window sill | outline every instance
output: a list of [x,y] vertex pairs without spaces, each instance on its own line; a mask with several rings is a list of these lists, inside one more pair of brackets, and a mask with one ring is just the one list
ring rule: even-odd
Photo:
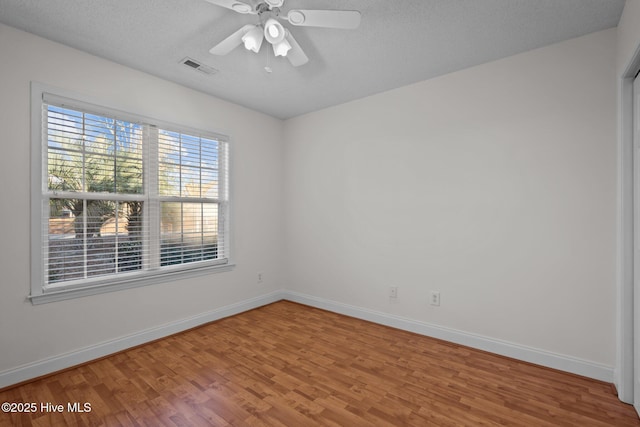
[[44,290],[42,294],[36,295],[30,295],[28,298],[33,305],[38,305],[53,302],[112,292],[155,284],[218,273],[230,271],[235,268],[235,264],[225,264],[202,267],[186,270],[171,270],[159,272],[152,274],[147,274],[133,278],[121,279],[99,284],[73,288],[59,289],[55,288]]

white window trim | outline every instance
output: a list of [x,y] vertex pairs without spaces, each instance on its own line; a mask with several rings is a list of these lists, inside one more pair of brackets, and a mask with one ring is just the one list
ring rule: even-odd
[[228,177],[233,169],[231,163],[233,159],[232,145],[228,136],[215,131],[191,128],[110,107],[105,103],[89,99],[86,96],[36,82],[31,82],[31,244],[31,292],[28,299],[35,305],[133,288],[234,270],[232,223],[233,214],[232,195],[232,178],[227,185],[227,218],[224,222],[224,234],[226,238],[227,262],[222,264],[209,263],[197,266],[186,264],[171,266],[166,266],[161,269],[139,273],[121,273],[114,277],[100,277],[85,280],[81,285],[75,284],[67,286],[61,284],[48,288],[44,286],[44,276],[42,255],[43,239],[41,231],[43,216],[42,207],[43,181],[43,166],[47,153],[43,148],[43,132],[46,118],[43,114],[44,95],[69,100],[73,103],[85,105],[97,111],[126,117],[172,130],[177,128],[182,132],[212,135],[227,143],[227,153]]

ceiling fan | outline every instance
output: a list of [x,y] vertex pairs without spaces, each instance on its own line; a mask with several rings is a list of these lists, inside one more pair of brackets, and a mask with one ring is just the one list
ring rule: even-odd
[[234,0],[205,0],[211,3],[234,11],[243,14],[257,15],[260,21],[256,24],[247,24],[210,49],[210,53],[216,55],[225,55],[243,43],[246,49],[258,53],[265,38],[272,45],[275,56],[285,56],[294,67],[304,65],[309,59],[289,31],[282,24],[279,20],[286,20],[290,25],[346,29],[355,29],[360,25],[360,11],[346,10],[303,10],[299,9],[289,10],[286,15],[281,12],[284,0],[262,0],[255,4],[250,0],[245,2]]

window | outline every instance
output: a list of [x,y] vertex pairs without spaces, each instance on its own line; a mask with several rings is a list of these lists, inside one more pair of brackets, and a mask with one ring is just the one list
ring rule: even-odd
[[222,135],[188,129],[74,100],[36,88],[33,92],[32,116],[34,135],[32,167],[34,171],[32,226],[32,302],[39,303],[153,283],[162,280],[230,268],[229,253],[229,155],[228,138]]

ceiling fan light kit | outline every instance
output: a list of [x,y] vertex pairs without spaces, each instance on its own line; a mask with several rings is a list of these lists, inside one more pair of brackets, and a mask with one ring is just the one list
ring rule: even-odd
[[273,44],[273,49],[275,57],[276,56],[286,56],[288,52],[292,47],[290,43],[285,39],[282,40],[282,41],[276,44]]
[[259,23],[255,25],[246,25],[235,32],[210,49],[210,53],[216,55],[226,55],[242,43],[247,50],[258,53],[265,38],[272,46],[274,55],[286,57],[294,67],[304,65],[309,59],[291,34],[278,19],[283,19],[295,26],[306,26],[345,29],[356,29],[360,23],[360,12],[348,10],[290,10],[285,17],[280,15],[280,7],[284,5],[284,0],[265,0],[254,7],[250,4],[234,0],[205,0],[213,4],[226,8],[242,14],[258,15]]
[[243,35],[241,39],[246,49],[257,53],[260,49],[264,38],[263,33],[261,27],[255,26],[245,34]]
[[269,18],[264,25],[264,35],[268,42],[274,45],[279,43],[283,41],[285,37],[285,32],[284,28],[281,23],[276,20],[277,19]]

